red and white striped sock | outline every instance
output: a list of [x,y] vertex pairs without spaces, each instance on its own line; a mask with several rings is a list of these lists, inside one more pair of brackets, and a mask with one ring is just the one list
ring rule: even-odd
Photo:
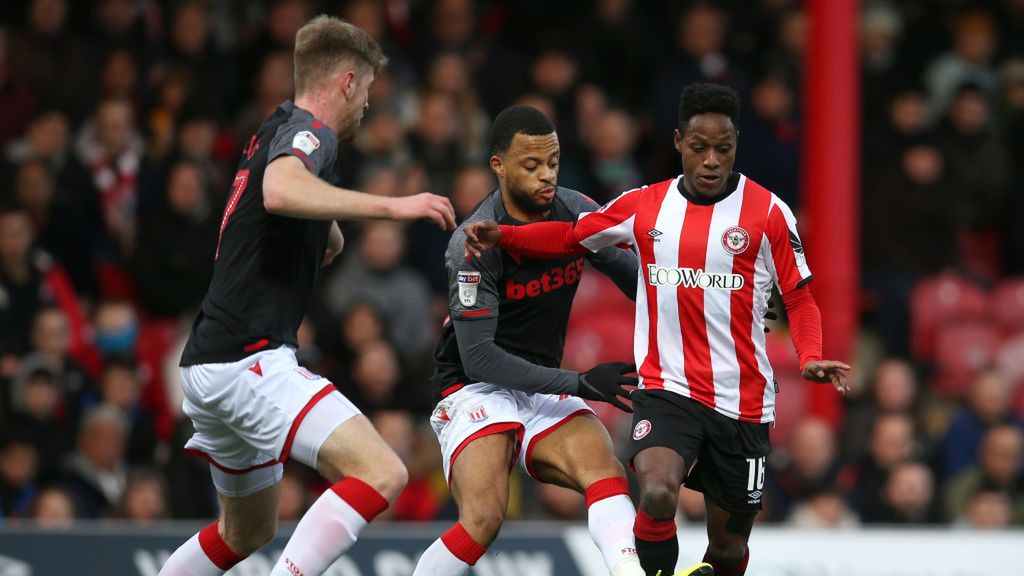
[[159,576],[220,576],[244,559],[232,550],[219,534],[218,529],[218,522],[214,522],[196,534],[176,550],[168,559],[159,572]]
[[588,511],[588,527],[594,541],[603,556],[610,572],[624,559],[637,557],[633,531],[636,511],[628,495],[628,484],[625,478],[611,477],[593,483],[586,490],[585,494]]
[[487,550],[475,542],[460,523],[456,524],[431,545],[421,556],[414,571],[412,576],[463,576],[479,559]]
[[359,533],[370,521],[388,507],[388,501],[373,488],[357,478],[348,477],[334,485],[317,499],[300,521],[272,571],[271,576],[321,575],[355,542]]

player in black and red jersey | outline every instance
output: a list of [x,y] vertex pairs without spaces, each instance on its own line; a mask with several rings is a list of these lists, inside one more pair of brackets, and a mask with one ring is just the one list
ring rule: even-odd
[[283,462],[290,457],[312,467],[335,484],[320,497],[303,517],[273,570],[272,575],[320,575],[353,543],[361,529],[403,490],[407,476],[404,465],[356,408],[328,381],[299,367],[295,360],[296,333],[320,269],[341,250],[343,240],[336,220],[350,218],[431,219],[444,228],[454,228],[454,212],[446,199],[426,193],[401,199],[376,197],[335,187],[337,142],[351,140],[367,107],[368,89],[386,61],[378,44],[363,30],[335,18],[320,15],[297,33],[295,49],[295,102],[284,102],[251,138],[241,158],[221,224],[213,277],[180,362],[184,393],[183,410],[197,429],[185,449],[208,460],[221,507],[221,517],[175,551],[159,573],[165,576],[219,576],[271,539],[275,532]]
[[634,367],[619,363],[601,365],[583,374],[559,369],[571,305],[586,260],[611,277],[628,297],[635,298],[637,258],[630,251],[612,247],[582,258],[519,259],[498,249],[471,260],[465,259],[463,228],[469,223],[490,219],[511,225],[540,221],[574,222],[580,213],[594,210],[598,206],[584,195],[557,185],[560,148],[554,126],[540,111],[526,106],[514,106],[500,113],[492,126],[490,166],[499,179],[499,188],[482,201],[451,238],[446,257],[449,282],[450,313],[435,351],[436,370],[432,380],[440,400],[430,420],[441,444],[444,471],[459,509],[459,521],[420,557],[414,576],[453,576],[465,574],[497,537],[507,509],[510,467],[518,463],[535,479],[581,491],[587,498],[590,531],[612,575],[642,576],[631,531],[635,514],[622,467],[614,455],[608,434],[581,398],[606,401],[626,409],[618,398],[634,380],[625,375]]

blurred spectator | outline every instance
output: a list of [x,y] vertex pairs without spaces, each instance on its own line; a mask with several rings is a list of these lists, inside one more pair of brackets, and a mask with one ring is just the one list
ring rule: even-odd
[[134,359],[126,356],[107,358],[100,381],[101,398],[104,403],[120,410],[128,427],[128,434],[125,449],[125,459],[130,464],[153,464],[156,457],[157,439],[154,416],[143,408],[140,401],[141,385],[139,369]]
[[341,317],[350,304],[357,301],[371,301],[385,316],[390,332],[389,337],[406,358],[415,357],[432,347],[435,330],[431,312],[429,292],[425,281],[402,263],[405,247],[402,225],[389,221],[373,221],[365,224],[364,232],[357,250],[349,249],[348,256],[342,266],[337,266],[325,283],[326,305],[336,317]]
[[263,120],[271,115],[282,102],[291,98],[294,91],[293,55],[288,51],[275,51],[267,54],[263,60],[253,83],[254,95],[239,115],[235,125],[236,132],[240,138],[246,141],[257,131]]
[[116,513],[117,517],[140,524],[150,524],[156,521],[166,519],[168,510],[166,494],[167,490],[166,483],[163,477],[154,470],[138,469],[130,473],[120,502]]
[[993,97],[996,91],[996,80],[991,61],[998,44],[997,29],[990,13],[980,9],[964,11],[953,22],[953,43],[952,50],[934,59],[925,72],[925,77],[929,91],[931,116],[938,118],[946,110],[955,93],[966,82],[977,85],[987,97]]
[[5,517],[15,518],[28,516],[30,508],[38,490],[36,480],[39,468],[40,455],[36,446],[23,432],[15,436],[13,430],[6,433],[4,438],[0,438],[0,518]]
[[8,142],[21,132],[30,117],[37,104],[36,98],[29,86],[21,77],[16,76],[11,66],[9,57],[10,53],[9,29],[4,26],[0,26],[0,149],[5,148]]
[[142,304],[151,315],[162,317],[177,317],[194,312],[198,307],[210,282],[220,218],[212,206],[209,184],[196,163],[189,161],[180,161],[171,168],[161,209],[142,219],[135,258],[135,281]]
[[[362,126],[348,150],[338,158],[338,171],[342,179],[355,183],[365,190],[375,174],[385,171],[393,173],[409,166],[413,159],[409,144],[406,140],[401,118],[397,110],[391,104],[380,108],[371,107],[363,121]],[[439,194],[444,189],[435,189]]]
[[69,528],[74,524],[76,515],[73,501],[67,491],[54,485],[41,490],[32,507],[31,514],[31,519],[37,523],[39,527],[51,530]]
[[584,77],[601,87],[612,99],[632,112],[637,112],[644,107],[643,92],[634,88],[645,84],[650,77],[656,60],[650,57],[655,42],[651,37],[650,14],[645,8],[644,3],[631,0],[600,0],[595,3],[592,15],[587,23],[580,26],[582,31],[579,51],[581,55]]
[[73,109],[79,102],[80,96],[91,94],[95,72],[94,52],[89,44],[67,27],[68,6],[66,0],[31,0],[27,28],[13,35],[10,45],[10,63],[14,74],[27,80],[35,94],[46,99],[49,104],[58,106],[63,109]]
[[946,486],[943,500],[945,517],[949,521],[955,521],[965,515],[970,516],[971,499],[979,492],[997,492],[1009,499],[1010,519],[1019,524],[1024,524],[1024,432],[1017,426],[1000,425],[990,428],[983,439],[978,455],[977,464],[965,470],[950,480]]
[[899,46],[904,24],[903,19],[896,7],[888,3],[872,3],[865,6],[861,15],[862,83],[862,106],[865,124],[869,126],[884,123],[886,114],[885,109],[893,95],[893,91],[899,87],[908,74],[901,57]]
[[[1008,159],[1018,159],[1024,157],[1024,57],[1016,57],[1005,62],[1000,71],[1002,103],[1001,109],[1006,136]],[[1016,216],[1024,211],[1024,168],[1017,163],[1011,161],[1010,166],[1014,173],[1008,193],[1008,202],[1002,222],[1005,274],[1016,275],[1024,274],[1024,227],[1018,226]],[[1024,16],[1024,7],[1018,11],[1018,17]],[[1022,8],[1024,3],[1018,3]]]
[[[100,101],[111,99],[128,101],[137,104],[140,91],[136,59],[132,52],[125,50],[116,50],[107,56],[100,76],[99,97]],[[122,2],[125,0],[108,0],[108,3]]]
[[840,493],[833,491],[825,491],[811,495],[803,501],[794,506],[785,523],[789,526],[802,529],[816,530],[834,528],[848,529],[858,527],[860,522],[856,514],[848,505]]
[[950,180],[963,193],[956,195],[957,202],[955,210],[962,228],[973,231],[990,231],[999,221],[1000,211],[1004,209],[1005,196],[1009,175],[1009,167],[1002,138],[996,131],[988,98],[977,85],[966,84],[959,87],[952,97],[944,132],[944,146]]
[[236,66],[230,55],[219,52],[211,35],[210,13],[205,2],[189,0],[177,4],[171,16],[168,38],[169,42],[162,66],[168,70],[173,69],[188,76],[195,90],[191,93],[192,97],[202,99],[204,104],[214,106],[221,106],[235,103],[235,90],[237,85],[235,77]]
[[150,42],[146,35],[146,31],[141,22],[145,6],[131,0],[100,0],[96,5],[94,12],[94,40],[103,54],[108,55],[118,52],[125,54],[136,54],[140,56],[146,55],[150,47]]
[[63,453],[69,448],[68,435],[69,427],[66,422],[58,420],[58,412],[65,409],[64,398],[55,381],[55,374],[47,368],[38,366],[30,370],[28,366],[23,366],[21,376],[14,381],[12,395],[13,411],[6,419],[7,429],[20,431],[35,447],[39,462],[39,478],[45,480],[53,479],[59,469]]
[[392,506],[391,520],[426,521],[435,519],[444,496],[438,494],[435,488],[436,454],[427,462],[416,459],[418,442],[416,426],[413,416],[408,411],[394,410],[381,410],[373,413],[369,419],[384,440],[400,457],[409,470],[409,481],[405,489]]
[[871,214],[872,230],[862,238],[863,285],[878,297],[877,317],[886,352],[905,357],[909,351],[909,295],[915,281],[924,276],[938,272],[956,261],[954,197],[956,189],[945,175],[945,159],[941,151],[928,141],[921,141],[901,152],[899,163],[892,169],[880,170],[866,187],[862,200],[864,214]]
[[95,116],[82,128],[75,142],[75,150],[80,162],[89,168],[94,186],[98,190],[103,221],[108,235],[114,243],[108,250],[115,250],[110,256],[123,253],[130,254],[136,234],[135,214],[137,199],[137,180],[143,161],[143,144],[136,127],[130,102],[123,100],[106,100],[97,107]]
[[538,500],[544,512],[551,517],[560,520],[581,520],[585,515],[586,507],[583,495],[574,490],[553,484],[537,482],[534,486]]
[[82,410],[96,401],[97,394],[93,381],[86,369],[71,357],[71,332],[68,319],[63,310],[53,307],[47,307],[40,310],[35,316],[30,334],[32,351],[23,358],[20,375],[24,376],[37,369],[44,369],[53,373],[60,404],[55,414],[69,430],[76,430]]
[[787,448],[778,459],[786,458],[786,462],[773,473],[768,475],[766,503],[770,519],[781,521],[789,516],[792,510],[801,500],[829,490],[836,484],[838,468],[836,441],[832,428],[824,421],[812,418],[806,418],[799,423],[793,431]]
[[429,189],[438,191],[449,190],[454,173],[465,160],[458,141],[460,119],[458,118],[454,100],[448,95],[437,91],[424,94],[421,100],[416,119],[408,136],[408,147],[412,154],[426,170]]
[[953,418],[940,446],[939,460],[940,464],[939,471],[940,479],[946,480],[970,467],[973,462],[987,430],[995,425],[1008,424],[1022,427],[1022,420],[1020,416],[1013,414],[1010,404],[1011,385],[1002,373],[990,370],[981,373],[975,378],[967,397],[967,405],[960,409]]
[[919,383],[913,367],[908,361],[897,358],[890,358],[879,363],[875,368],[866,388],[857,399],[849,401],[844,415],[842,439],[842,450],[843,458],[848,461],[859,461],[864,455],[870,439],[863,434],[881,414],[906,414],[916,419],[919,402]]
[[913,524],[932,523],[939,521],[935,505],[935,483],[931,470],[923,464],[916,462],[902,462],[893,468],[884,485],[879,508],[866,511],[862,518],[865,523],[901,524]]
[[91,409],[84,417],[77,439],[77,450],[68,458],[62,483],[74,502],[76,517],[95,518],[107,515],[120,500],[126,487],[126,469],[124,454],[128,431],[128,425],[121,411],[116,407],[104,404]]
[[394,347],[386,341],[379,340],[366,344],[357,356],[351,366],[349,374],[334,379],[343,394],[365,413],[371,413],[376,410],[397,409],[410,408],[416,394],[410,394],[411,390],[406,390],[402,378],[402,370]]
[[33,317],[42,306],[57,305],[63,309],[80,317],[79,303],[73,287],[63,269],[44,252],[33,249],[34,236],[29,216],[24,210],[0,210],[0,313],[0,354],[17,354],[26,352]]
[[974,528],[987,529],[995,529],[1008,527],[1011,522],[1013,512],[1010,497],[1004,492],[996,490],[981,490],[971,495],[967,503],[964,516],[960,519],[959,524]]
[[216,493],[212,481],[209,469],[209,464],[205,459],[188,456],[182,448],[195,431],[190,420],[186,418],[180,418],[169,442],[172,448],[164,472],[169,488],[169,507],[171,518],[200,518],[215,517],[219,512]]
[[851,504],[863,520],[877,514],[884,506],[882,500],[884,488],[887,484],[893,470],[901,463],[913,457],[918,450],[915,441],[913,423],[909,416],[898,414],[882,414],[875,421],[870,434],[870,441],[867,454],[854,468],[855,480],[850,496]]
[[494,174],[486,167],[482,165],[469,165],[460,169],[455,178],[451,200],[457,216],[457,220],[460,222],[468,216],[476,205],[497,188],[497,184]]
[[96,347],[104,357],[131,354],[134,350],[139,328],[137,315],[130,302],[122,300],[106,300],[99,303],[94,314],[95,340]]
[[598,116],[592,134],[586,144],[590,153],[590,161],[589,172],[592,176],[588,186],[581,191],[590,196],[599,204],[604,204],[626,191],[642,185],[642,175],[640,167],[633,154],[635,149],[637,137],[637,128],[632,119],[623,109],[609,109]]
[[739,156],[737,169],[777,195],[791,207],[794,212],[798,212],[800,204],[798,195],[800,171],[800,127],[797,121],[794,90],[781,76],[766,75],[751,88],[751,109],[742,116],[740,129],[744,146],[758,150],[757,154],[744,154]]

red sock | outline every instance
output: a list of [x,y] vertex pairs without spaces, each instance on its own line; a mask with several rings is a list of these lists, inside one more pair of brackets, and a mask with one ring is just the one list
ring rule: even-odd
[[219,522],[214,522],[199,532],[199,543],[203,551],[213,564],[225,571],[233,567],[244,559],[244,558],[233,551],[220,535],[218,529]]
[[714,570],[715,576],[744,576],[748,563],[750,555],[749,547],[742,560],[737,564],[730,566],[723,565],[713,560],[706,551],[703,561],[712,565]]
[[651,542],[661,542],[675,537],[677,532],[676,525],[674,518],[663,520],[656,520],[651,517],[642,511],[638,511],[634,526],[634,534],[636,538]]
[[440,539],[448,549],[455,557],[472,567],[487,550],[475,542],[465,529],[460,523],[456,523],[453,527],[443,534]]

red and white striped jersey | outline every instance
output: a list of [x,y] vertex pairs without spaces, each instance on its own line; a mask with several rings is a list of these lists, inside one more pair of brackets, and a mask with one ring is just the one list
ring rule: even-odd
[[581,215],[573,234],[580,244],[591,250],[618,244],[632,244],[638,248],[640,259],[636,305],[634,352],[642,388],[667,390],[692,398],[733,419],[755,422],[773,422],[775,385],[766,350],[763,318],[773,283],[785,294],[812,279],[790,208],[775,195],[739,173],[734,191],[710,204],[687,200],[679,188],[683,176],[626,192],[594,213]]

